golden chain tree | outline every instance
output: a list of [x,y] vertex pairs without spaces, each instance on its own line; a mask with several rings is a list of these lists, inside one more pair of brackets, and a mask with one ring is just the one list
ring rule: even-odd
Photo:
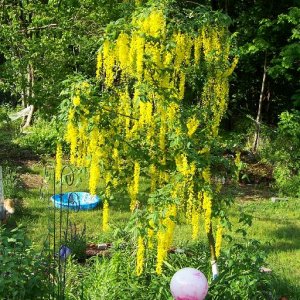
[[[96,194],[96,190],[99,185],[105,186],[105,196],[103,210],[103,231],[108,230],[109,203],[112,195],[117,191],[124,189],[130,198],[130,208],[131,212],[144,211],[144,217],[139,219],[137,226],[141,227],[137,242],[137,261],[136,272],[139,276],[143,271],[146,249],[156,249],[157,257],[156,272],[161,275],[163,262],[171,245],[177,215],[184,213],[186,220],[192,227],[192,239],[198,239],[200,216],[203,214],[213,262],[220,253],[222,230],[221,218],[215,217],[217,225],[213,227],[212,218],[221,205],[218,199],[219,185],[214,183],[211,174],[211,150],[218,135],[220,122],[227,108],[228,92],[228,79],[238,61],[234,59],[230,64],[230,38],[226,25],[207,17],[208,13],[201,19],[201,15],[195,15],[193,20],[199,20],[191,24],[187,16],[175,16],[169,20],[167,16],[170,12],[166,6],[152,6],[135,13],[129,24],[109,26],[102,45],[97,54],[96,88],[85,81],[75,85],[68,117],[65,139],[70,146],[70,162],[75,165],[89,168],[89,185],[91,194]],[[59,145],[57,157],[61,158],[61,149]],[[56,166],[59,170],[61,164],[59,158]],[[216,234],[215,240],[213,234],[214,230]]]

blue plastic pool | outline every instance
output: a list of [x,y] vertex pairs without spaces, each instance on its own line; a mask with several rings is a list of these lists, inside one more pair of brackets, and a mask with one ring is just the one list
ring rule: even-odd
[[60,208],[67,208],[75,210],[89,210],[94,208],[99,204],[100,200],[101,199],[97,196],[93,196],[86,192],[67,192],[69,193],[58,194],[52,195],[51,199],[54,203],[55,207]]

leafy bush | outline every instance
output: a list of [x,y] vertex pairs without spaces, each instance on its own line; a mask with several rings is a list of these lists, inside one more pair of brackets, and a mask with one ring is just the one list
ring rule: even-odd
[[71,252],[74,257],[79,260],[84,260],[86,256],[86,248],[87,244],[86,239],[86,226],[85,224],[82,230],[78,229],[76,224],[70,222],[69,225],[69,231],[67,235],[67,239],[65,243],[68,248],[71,249]]
[[264,253],[258,250],[259,248],[259,241],[252,240],[243,245],[239,244],[235,244],[228,248],[228,250],[224,252],[219,262],[220,273],[218,278],[210,285],[209,296],[213,299],[272,299],[273,292],[272,289],[272,278],[270,274],[263,273],[259,270],[264,264],[266,258]]
[[54,154],[56,149],[56,144],[58,136],[58,132],[56,126],[56,122],[53,120],[49,121],[39,118],[37,118],[32,126],[24,133],[17,139],[17,143],[24,148],[31,149],[34,153],[39,154]]
[[217,280],[212,282],[209,262],[209,250],[202,244],[194,244],[184,248],[184,252],[180,251],[174,253],[170,253],[168,261],[164,263],[164,271],[163,275],[159,276],[155,273],[155,253],[146,261],[147,271],[140,276],[135,276],[135,256],[130,247],[116,249],[111,258],[95,258],[90,260],[88,266],[83,266],[79,265],[74,262],[70,262],[68,268],[68,281],[67,290],[69,299],[134,299],[148,300],[152,299],[165,300],[169,300],[173,299],[170,292],[170,282],[172,277],[177,270],[186,267],[193,267],[202,271],[207,277],[210,283],[209,293],[206,299],[271,299],[272,292],[271,283],[272,277],[268,274],[261,273],[259,269],[263,265],[265,257],[258,249],[258,242],[252,241],[244,245],[236,244],[232,245],[228,251],[224,252],[219,261],[220,274]]
[[47,277],[45,260],[35,254],[22,226],[19,226],[10,231],[0,226],[0,266],[1,264],[0,273],[0,299],[14,299],[18,300],[27,299],[42,299],[47,290]]
[[267,150],[268,150],[268,157],[273,163],[275,167],[274,170],[274,176],[276,183],[276,185],[283,194],[300,197],[300,172],[299,174],[300,166],[300,112],[295,110],[288,112],[283,112],[280,116],[280,120],[278,124],[278,132],[274,141]]
[[3,184],[4,194],[5,198],[13,198],[18,197],[18,192],[21,185],[20,179],[17,172],[17,169],[12,167],[7,166],[3,166],[2,171],[3,169]]

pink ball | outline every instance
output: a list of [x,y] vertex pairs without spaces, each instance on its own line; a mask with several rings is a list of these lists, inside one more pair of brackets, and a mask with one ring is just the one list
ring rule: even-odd
[[183,268],[174,274],[171,280],[170,287],[172,295],[175,300],[202,300],[206,297],[208,290],[208,283],[206,278],[203,273],[196,269],[192,268]]

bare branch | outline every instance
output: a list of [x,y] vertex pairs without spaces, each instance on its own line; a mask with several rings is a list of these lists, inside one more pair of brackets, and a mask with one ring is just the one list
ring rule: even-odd
[[[54,28],[58,26],[58,24],[56,24],[52,23],[54,24],[43,25],[45,26],[35,27],[28,28],[26,29],[27,33],[29,31],[34,31],[41,30],[45,29]],[[26,31],[24,30],[24,29],[20,31],[22,32]]]

